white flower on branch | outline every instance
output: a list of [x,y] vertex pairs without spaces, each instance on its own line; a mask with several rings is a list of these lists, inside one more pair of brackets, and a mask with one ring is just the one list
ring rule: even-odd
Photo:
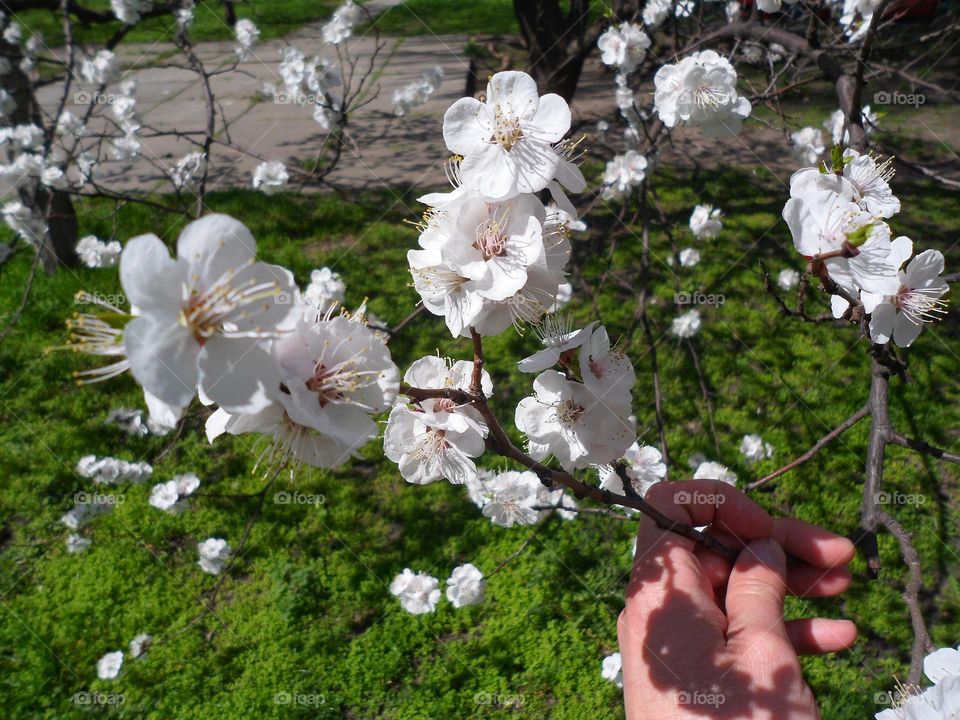
[[460,168],[464,185],[488,197],[497,198],[519,193],[532,193],[545,189],[555,179],[574,193],[581,191],[585,185],[582,174],[576,166],[562,158],[554,146],[570,129],[571,117],[568,105],[558,94],[548,94],[540,97],[534,80],[526,72],[506,71],[495,74],[488,84],[485,103],[472,98],[461,98],[445,112],[443,124],[443,134],[448,150],[464,158]]
[[354,28],[362,18],[362,9],[351,0],[347,1],[338,7],[329,20],[322,28],[322,35],[324,42],[334,45],[338,45],[351,36]]
[[823,153],[825,149],[823,134],[821,130],[817,128],[808,126],[790,134],[794,155],[803,165],[815,165]]
[[[861,293],[865,311],[871,312],[870,327],[871,339],[877,343],[887,343],[892,339],[899,347],[909,347],[919,335],[924,324],[941,319],[946,315],[947,301],[942,297],[949,292],[949,286],[941,276],[944,269],[944,258],[940,251],[929,249],[916,255],[898,275],[900,286],[895,294],[881,297],[867,293]],[[896,243],[907,238],[898,238]]]
[[239,60],[244,61],[251,59],[254,51],[260,39],[260,30],[251,20],[244,18],[237,21],[234,28],[237,44],[235,49],[235,53]]
[[340,275],[327,267],[312,270],[310,282],[303,291],[302,299],[311,309],[311,314],[322,316],[335,307],[342,304],[345,296],[346,286]]
[[207,160],[206,154],[201,152],[194,152],[186,155],[178,161],[175,167],[171,169],[170,174],[172,183],[177,190],[194,187],[206,170]]
[[960,706],[960,650],[948,647],[938,649],[926,656],[923,661],[923,671],[927,678],[934,685],[922,690],[916,686],[905,696],[900,696],[899,692],[890,694],[898,696],[895,707],[883,710],[875,715],[876,720],[938,720],[952,717]]
[[767,13],[774,13],[780,11],[782,2],[790,5],[795,4],[798,0],[757,0],[757,8],[761,11]]
[[102,48],[93,57],[85,57],[81,60],[79,72],[80,78],[85,82],[96,85],[105,85],[115,81],[120,73],[119,63],[113,52]]
[[172,480],[155,485],[152,489],[148,504],[158,509],[169,512],[176,512],[183,508],[185,504],[183,500],[194,492],[200,485],[200,479],[193,472],[175,476]]
[[799,284],[800,278],[800,274],[796,269],[788,268],[780,271],[777,278],[777,284],[780,289],[784,291],[789,291],[795,288]]
[[692,338],[698,333],[701,325],[701,317],[698,310],[693,309],[684,313],[673,319],[670,332],[674,335],[680,338]]
[[393,107],[394,115],[401,117],[407,114],[413,109],[426,103],[430,98],[440,87],[444,74],[442,67],[437,66],[431,70],[424,72],[419,79],[393,92]]
[[92,544],[91,540],[74,533],[69,533],[65,541],[67,553],[72,554],[77,554],[86,550]]
[[138,22],[141,18],[141,14],[149,11],[152,7],[152,2],[149,0],[111,0],[111,8],[116,18],[121,22],[128,25],[132,25]]
[[177,258],[172,260],[164,243],[152,233],[129,240],[120,257],[120,278],[127,297],[141,313],[124,327],[123,339],[131,371],[143,389],[174,408],[183,408],[195,396],[198,384],[205,396],[232,412],[256,412],[268,404],[264,384],[272,366],[268,353],[258,346],[259,340],[275,337],[292,315],[296,290],[291,273],[283,268],[255,261],[255,240],[246,227],[228,216],[212,214],[190,223],[177,239]]
[[231,548],[226,540],[219,538],[215,538],[211,537],[197,544],[199,558],[198,563],[202,570],[208,574],[217,575],[221,573],[226,566],[228,560],[231,552]]
[[597,45],[601,55],[601,60],[605,65],[617,68],[621,73],[628,74],[635,70],[638,65],[642,63],[651,44],[651,40],[641,27],[633,23],[623,23],[609,27],[599,38]]
[[104,242],[91,235],[83,238],[77,243],[76,251],[82,262],[87,268],[102,268],[115,266],[121,253],[120,243],[116,241]]
[[[398,464],[402,477],[410,483],[423,484],[445,479],[455,484],[462,484],[475,477],[477,470],[472,458],[483,454],[488,429],[479,412],[472,406],[459,404],[447,398],[434,398],[395,406],[390,414],[384,436],[384,451],[388,458]],[[415,388],[440,390],[444,389],[469,390],[472,377],[473,364],[467,361],[460,361],[450,364],[442,358],[427,356],[413,363],[404,376],[404,382]],[[492,383],[488,373],[482,372],[481,390],[488,398],[492,393]]]
[[289,180],[289,174],[283,163],[279,161],[266,161],[258,165],[254,172],[252,182],[253,188],[262,192],[267,195],[272,195],[281,190],[286,186]]
[[657,72],[655,78],[655,109],[666,126],[670,129],[680,123],[700,127],[708,137],[724,137],[738,134],[743,120],[751,114],[751,104],[746,98],[738,95],[736,90],[737,74],[728,60],[711,50],[692,53],[675,64],[664,64]]
[[454,569],[446,582],[446,598],[457,608],[479,604],[483,601],[486,583],[482,572],[472,564],[466,563]]
[[[846,145],[850,142],[849,128],[845,128],[845,117],[842,110],[838,109],[822,124],[831,138],[833,145]],[[868,105],[861,108],[861,114],[864,131],[868,135],[876,128],[880,117],[870,109],[872,108]]]
[[405,568],[403,572],[395,577],[389,586],[390,593],[400,599],[401,607],[408,612],[415,615],[430,613],[434,611],[441,596],[438,579],[422,572],[414,574],[409,568]]
[[735,474],[730,471],[727,467],[717,462],[711,461],[704,461],[699,464],[693,475],[693,479],[709,479],[721,481],[732,485],[736,485],[737,479]]
[[617,155],[607,162],[603,177],[602,197],[606,200],[619,199],[630,193],[632,189],[640,186],[645,179],[648,160],[639,152],[629,149],[625,154]]
[[685,248],[679,252],[678,256],[680,265],[688,268],[695,267],[700,262],[701,258],[699,251],[694,248]]
[[760,435],[754,434],[747,434],[742,439],[740,446],[740,452],[744,456],[748,463],[752,464],[772,457],[774,451],[771,444],[763,441]]
[[[666,475],[667,468],[663,461],[662,455],[658,449],[647,445],[641,446],[635,441],[627,450],[621,459],[624,464],[627,475],[630,479],[633,490],[642,497],[652,485],[663,479]],[[611,465],[603,465],[598,468],[600,479],[600,487],[620,495],[625,495],[622,478]]]
[[75,468],[78,475],[85,478],[93,479],[96,484],[104,484],[113,485],[125,482],[141,483],[147,481],[153,473],[152,465],[144,461],[131,462],[111,457],[98,457],[94,455],[87,455],[80,459]]
[[635,437],[634,423],[629,414],[629,397],[596,396],[585,384],[569,380],[556,371],[548,370],[539,375],[533,382],[534,395],[522,399],[516,409],[515,420],[517,427],[528,436],[530,457],[539,460],[553,454],[567,471],[612,462],[623,455]]
[[153,637],[145,632],[134,637],[131,641],[129,647],[130,656],[135,659],[144,656],[153,642]]
[[689,222],[690,229],[696,238],[700,240],[711,240],[716,238],[722,229],[722,211],[710,205],[697,205],[691,215]]

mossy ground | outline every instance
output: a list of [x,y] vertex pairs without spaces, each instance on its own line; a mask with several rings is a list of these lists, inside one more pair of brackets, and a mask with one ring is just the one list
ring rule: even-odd
[[[220,583],[197,568],[196,542],[217,535],[238,546],[264,480],[252,471],[259,447],[251,437],[222,438],[210,446],[201,433],[205,410],[192,408],[180,438],[131,438],[103,423],[110,408],[143,405],[132,378],[77,388],[70,373],[93,365],[92,358],[46,350],[63,342],[76,291],[118,293],[117,270],[67,270],[37,278],[25,315],[0,348],[0,678],[0,703],[9,718],[81,718],[96,712],[127,718],[272,718],[276,717],[435,718],[509,716],[527,718],[622,718],[621,692],[600,678],[600,658],[616,649],[616,624],[627,577],[632,524],[588,516],[545,524],[521,554],[490,580],[485,604],[455,611],[444,599],[434,615],[411,617],[387,591],[389,580],[406,566],[444,578],[466,560],[489,572],[530,537],[531,528],[499,529],[480,516],[459,486],[407,486],[375,442],[356,461],[335,472],[305,471],[271,489],[236,566]],[[769,176],[719,170],[680,177],[657,174],[656,192],[669,224],[652,233],[651,316],[661,369],[673,476],[686,477],[688,459],[697,451],[731,466],[744,481],[759,476],[796,456],[865,402],[868,382],[867,347],[852,327],[808,324],[783,316],[762,288],[759,261],[774,271],[800,265],[779,215],[787,190]],[[391,324],[403,319],[416,304],[404,257],[416,240],[414,190],[396,189],[395,194],[363,195],[346,202],[333,196],[264,196],[240,190],[209,197],[210,209],[232,214],[251,226],[264,259],[291,267],[302,284],[313,267],[329,264],[344,276],[351,307],[368,297],[371,310]],[[788,613],[844,616],[856,620],[862,635],[852,652],[803,662],[826,719],[861,720],[879,710],[874,697],[904,675],[911,626],[900,596],[906,574],[892,538],[880,537],[883,577],[866,581],[859,558],[853,588],[840,600],[790,601]],[[960,641],[955,468],[894,448],[885,471],[888,490],[922,495],[924,502],[890,509],[912,532],[924,562],[925,606],[938,645]],[[574,239],[574,265],[592,287],[578,290],[570,308],[577,321],[600,318],[637,364],[635,405],[641,441],[656,442],[650,359],[634,314],[633,292],[597,279],[608,267],[635,287],[640,255],[639,227],[622,225],[602,203],[586,217],[591,231]],[[861,424],[812,461],[758,492],[759,501],[776,514],[793,514],[845,534],[857,527],[867,427]],[[955,449],[960,417],[957,320],[953,316],[925,332],[907,355],[912,381],[893,384],[891,414],[905,432]],[[60,517],[73,504],[73,493],[95,489],[72,470],[78,458],[88,453],[151,461],[156,472],[148,485],[98,489],[123,494],[124,502],[85,531],[94,544],[83,554],[67,555]],[[947,253],[948,267],[956,270],[960,201],[930,185],[894,181],[904,208],[893,229]],[[723,294],[723,306],[701,308],[705,325],[695,341],[716,409],[719,452],[713,445],[690,352],[667,334],[678,290]],[[81,232],[123,240],[150,230],[172,243],[184,221],[131,205],[91,202],[81,205]],[[512,409],[533,378],[516,374],[512,364],[536,346],[536,337],[508,332],[485,343],[495,387],[494,406],[512,428]],[[390,343],[400,368],[427,353],[469,358],[467,344],[450,339],[441,320],[423,313]],[[167,515],[146,504],[151,484],[189,470],[203,478],[200,490],[183,514]],[[97,681],[95,661],[145,631],[158,643],[143,659],[126,661],[120,679]],[[31,263],[24,249],[0,268],[0,310],[5,318],[19,302]],[[716,241],[696,244],[685,224],[696,202],[712,202],[725,209],[725,229]],[[757,431],[777,449],[774,458],[752,469],[742,464],[737,448],[742,435]],[[701,264],[675,272],[664,260],[687,244],[701,249]],[[124,703],[108,708],[77,704],[76,692],[122,693]],[[275,504],[274,489],[324,496],[323,504]],[[827,309],[818,296],[811,311]]]

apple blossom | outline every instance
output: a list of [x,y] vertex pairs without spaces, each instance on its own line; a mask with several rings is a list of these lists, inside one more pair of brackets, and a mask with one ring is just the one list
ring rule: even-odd
[[695,267],[700,261],[701,257],[699,251],[694,248],[685,248],[679,252],[678,256],[680,265],[683,267]]
[[625,153],[617,156],[608,161],[603,175],[603,184],[602,197],[607,200],[625,197],[633,188],[641,186],[645,178],[648,161],[643,155],[633,150],[629,150]]
[[98,661],[96,667],[98,679],[107,680],[114,679],[119,675],[123,662],[123,655],[122,651],[114,651],[103,655]]
[[338,45],[351,36],[354,28],[359,22],[362,16],[362,9],[351,0],[347,0],[332,14],[331,18],[322,28],[322,36],[325,42],[334,45]]
[[197,544],[199,558],[198,563],[202,570],[208,574],[217,575],[221,573],[225,567],[231,551],[230,547],[226,540],[219,538],[209,538]]
[[145,632],[134,637],[131,641],[129,647],[129,651],[132,658],[139,658],[146,654],[147,651],[153,642],[153,637]]
[[617,652],[603,658],[601,675],[604,679],[613,683],[619,688],[623,688],[622,662],[620,653]]
[[267,404],[263,378],[269,367],[269,354],[258,345],[258,340],[276,336],[290,317],[295,290],[292,275],[286,269],[254,261],[255,242],[247,227],[227,216],[212,214],[188,224],[177,241],[177,259],[171,259],[163,242],[154,235],[143,235],[128,241],[120,259],[120,278],[125,294],[141,314],[127,324],[123,332],[124,345],[134,377],[146,391],[170,406],[184,408],[197,392],[198,384],[204,395],[226,408],[239,412],[254,412]]
[[91,268],[97,268],[112,267],[116,265],[121,252],[121,245],[118,241],[103,242],[94,236],[90,235],[83,238],[77,243],[76,252],[85,266]]
[[534,508],[539,504],[539,488],[543,487],[538,477],[532,471],[505,471],[498,474],[484,485],[489,496],[482,508],[483,515],[496,525],[509,528],[515,525],[533,525],[541,516],[541,512]]
[[405,568],[402,573],[397,575],[391,583],[389,589],[391,594],[399,598],[403,609],[412,614],[419,615],[433,612],[441,596],[438,579],[422,572],[414,574],[409,568]]
[[312,270],[310,282],[304,290],[301,299],[321,316],[342,303],[345,296],[346,287],[340,275],[327,267]]
[[430,98],[440,87],[444,74],[442,67],[437,66],[431,70],[424,72],[420,78],[393,92],[393,104],[394,114],[399,117],[406,115],[414,108],[426,103]]
[[447,581],[446,598],[457,608],[479,604],[483,601],[486,582],[481,571],[469,562],[454,569]]
[[244,61],[249,60],[253,55],[253,51],[258,43],[260,38],[260,30],[252,21],[246,18],[242,18],[235,23],[234,30],[237,42],[235,52],[239,60]]
[[716,238],[722,229],[721,210],[710,205],[697,205],[691,215],[689,222],[690,229],[696,238],[702,240],[711,240]]
[[[666,475],[667,469],[659,450],[649,445],[640,446],[638,442],[634,442],[627,450],[621,459],[634,491],[642,497],[651,486],[663,479]],[[623,480],[611,465],[603,465],[598,468],[600,479],[600,487],[620,495],[625,494]]]
[[283,163],[278,161],[267,161],[259,164],[254,172],[252,183],[254,189],[259,190],[267,195],[272,195],[281,190],[286,186],[289,180],[289,175]]
[[866,292],[864,298],[865,309],[871,313],[870,328],[871,339],[877,343],[887,343],[892,339],[899,347],[909,347],[918,336],[924,324],[942,318],[946,313],[947,301],[942,298],[949,290],[948,284],[940,277],[944,269],[944,257],[938,250],[925,250],[913,258],[898,274],[900,286],[896,293],[884,298],[871,308]]
[[65,541],[67,553],[72,554],[76,554],[82,552],[88,548],[92,543],[91,539],[84,538],[79,535],[74,533],[69,533]]
[[740,451],[747,461],[752,464],[773,456],[773,448],[770,443],[764,442],[760,436],[756,434],[748,434],[743,437],[740,446]]
[[737,481],[736,475],[731,472],[727,467],[719,463],[712,461],[703,461],[696,469],[693,475],[693,479],[709,479],[721,481],[735,486]]
[[569,380],[556,371],[546,370],[533,381],[534,395],[522,399],[516,409],[515,420],[517,427],[528,436],[530,456],[539,461],[549,455],[554,455],[567,471],[591,465],[612,462],[626,451],[634,437],[634,424],[631,418],[622,416],[629,410],[629,397],[598,397],[584,384]]
[[751,105],[747,99],[736,94],[737,75],[729,61],[710,49],[693,53],[674,64],[664,64],[657,72],[655,78],[655,109],[666,127],[671,128],[680,123],[702,127],[704,134],[713,137],[720,137],[738,134],[743,120],[750,115]]
[[642,62],[651,43],[650,37],[637,25],[632,23],[621,23],[620,25],[608,27],[599,38],[597,45],[601,53],[601,61],[606,65],[618,68],[622,73],[629,74]]
[[[384,436],[384,451],[388,458],[398,464],[402,477],[410,483],[425,484],[444,478],[455,484],[461,484],[475,477],[477,470],[472,458],[480,456],[484,450],[488,430],[478,411],[471,406],[458,405],[444,397],[406,404],[399,404],[391,410]],[[413,387],[423,389],[456,389],[468,391],[471,384],[472,362],[460,361],[449,364],[442,358],[428,356],[415,361],[404,375],[404,382]],[[482,391],[488,398],[492,393],[492,382],[484,370],[481,382]]]
[[464,157],[460,169],[464,185],[493,199],[517,193],[529,193],[543,190],[555,178],[573,191],[583,188],[583,177],[571,163],[563,163],[553,145],[561,140],[570,128],[571,117],[568,105],[559,95],[549,94],[539,97],[535,80],[525,73],[516,71],[504,71],[494,75],[488,84],[485,103],[472,98],[461,98],[445,112],[443,124],[444,139],[449,150]]
[[791,134],[790,138],[792,143],[794,156],[804,165],[815,165],[825,149],[824,141],[822,132],[817,128],[808,126]]
[[787,268],[780,271],[777,278],[777,284],[780,289],[786,291],[792,290],[794,288],[799,284],[800,278],[800,273],[794,269],[790,268]]
[[151,0],[111,0],[111,9],[118,20],[125,24],[131,25],[136,23],[140,20],[141,14],[150,10],[152,6]]
[[673,319],[670,332],[674,335],[680,338],[690,338],[695,336],[699,331],[701,324],[701,318],[698,310],[693,309],[684,313]]

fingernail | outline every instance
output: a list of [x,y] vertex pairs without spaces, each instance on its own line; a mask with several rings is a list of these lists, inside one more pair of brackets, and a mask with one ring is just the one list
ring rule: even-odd
[[783,550],[777,542],[771,538],[765,538],[751,542],[749,546],[750,552],[762,563],[767,566],[776,568],[785,565],[785,555]]

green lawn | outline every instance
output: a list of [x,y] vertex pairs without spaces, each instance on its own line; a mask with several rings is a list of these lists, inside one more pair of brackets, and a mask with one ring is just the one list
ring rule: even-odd
[[[300,717],[426,719],[495,716],[497,708],[477,702],[477,694],[523,697],[510,718],[622,718],[621,693],[600,677],[600,660],[616,648],[616,626],[630,562],[631,524],[594,517],[549,521],[517,559],[490,580],[485,604],[455,611],[444,599],[435,614],[417,617],[404,613],[386,587],[405,566],[446,578],[453,567],[469,560],[488,573],[530,537],[530,528],[501,529],[484,520],[459,488],[445,483],[409,487],[373,443],[360,459],[336,472],[308,471],[275,487],[324,495],[323,505],[276,504],[267,498],[238,564],[219,584],[196,566],[196,542],[213,535],[238,546],[264,480],[251,472],[258,447],[251,437],[221,438],[211,447],[201,432],[206,410],[193,407],[179,441],[163,438],[133,439],[103,424],[111,407],[143,405],[132,378],[77,388],[70,372],[92,366],[90,358],[44,350],[61,343],[77,289],[108,294],[119,291],[115,270],[85,270],[38,277],[27,313],[0,347],[0,673],[0,705],[8,718],[83,718],[96,709],[70,700],[78,692],[122,693],[125,702],[108,710],[121,718],[286,718],[295,712],[275,700],[298,694]],[[787,190],[767,176],[713,170],[682,179],[658,176],[659,195],[675,244],[661,227],[653,234],[652,313],[663,379],[673,475],[685,477],[687,459],[697,451],[728,464],[746,481],[793,458],[864,402],[869,361],[852,328],[805,324],[782,316],[761,286],[757,265],[800,268],[779,215]],[[352,205],[328,196],[270,198],[240,190],[210,197],[210,208],[237,216],[252,228],[265,259],[290,266],[303,283],[313,267],[328,264],[344,275],[350,306],[369,296],[372,312],[395,324],[415,307],[404,255],[416,240],[414,189],[399,195],[362,195]],[[858,558],[854,587],[842,600],[790,601],[790,614],[824,613],[856,619],[862,634],[853,652],[804,662],[825,719],[863,720],[879,710],[873,696],[904,676],[911,626],[900,596],[906,575],[892,538],[881,536],[882,578],[868,582]],[[889,490],[924,494],[925,504],[891,508],[913,533],[924,561],[927,614],[938,646],[960,641],[957,540],[957,470],[894,448],[886,471]],[[955,450],[960,419],[959,338],[955,312],[945,323],[925,332],[909,352],[911,384],[893,383],[891,415],[909,433]],[[867,430],[863,424],[812,462],[774,482],[758,499],[776,514],[792,513],[845,534],[856,528]],[[71,506],[74,492],[94,489],[72,471],[78,458],[89,453],[152,461],[155,477],[147,485],[100,489],[123,494],[125,502],[89,526],[92,547],[78,556],[66,554],[60,516]],[[929,185],[894,181],[905,210],[892,224],[924,246],[946,250],[960,235],[960,200]],[[632,333],[632,295],[610,282],[596,288],[596,311],[637,365],[636,410],[641,440],[655,442],[650,361],[640,332]],[[640,260],[640,240],[601,205],[586,218],[592,230],[575,240],[575,263],[592,283],[607,266],[629,276]],[[678,311],[672,299],[678,289],[724,294],[725,305],[704,309],[704,326],[696,341],[715,403],[720,452],[714,450],[691,357],[666,331]],[[530,392],[531,377],[516,374],[512,363],[536,347],[535,336],[508,332],[487,342],[488,365],[496,385],[495,406],[510,427],[515,400]],[[696,201],[719,203],[727,215],[720,239],[699,245],[704,260],[677,281],[663,260],[671,250],[694,244],[685,223]],[[451,341],[440,319],[421,315],[390,344],[400,368],[435,349],[456,358],[470,357],[464,341]],[[186,470],[198,473],[203,484],[186,513],[168,516],[146,504],[151,485]],[[153,634],[158,644],[111,683],[96,680],[95,661],[143,631]],[[128,204],[120,209],[115,236],[122,240],[152,230],[172,241],[182,223]],[[0,315],[6,317],[18,302],[30,264],[26,251],[0,267]],[[775,458],[751,469],[739,462],[739,440],[758,431],[777,448]],[[82,206],[81,231],[111,237],[113,205],[89,202]],[[590,297],[580,292],[570,308],[579,322],[594,318]]]
[[[282,36],[295,30],[304,24],[327,18],[340,3],[336,0],[247,0],[236,4],[237,17],[251,18],[261,30],[261,41]],[[234,33],[226,21],[222,3],[218,0],[197,0],[195,8],[195,20],[189,35],[195,41],[220,40],[233,40]],[[28,10],[14,15],[29,33],[40,33],[49,47],[61,46],[64,41],[59,13],[46,10]],[[127,35],[127,41],[148,43],[155,42],[172,42],[176,27],[175,20],[171,15],[142,21]],[[95,45],[103,43],[122,27],[119,21],[86,26],[76,25],[76,38],[78,42]],[[89,0],[83,6],[102,11],[110,11],[110,0]]]

